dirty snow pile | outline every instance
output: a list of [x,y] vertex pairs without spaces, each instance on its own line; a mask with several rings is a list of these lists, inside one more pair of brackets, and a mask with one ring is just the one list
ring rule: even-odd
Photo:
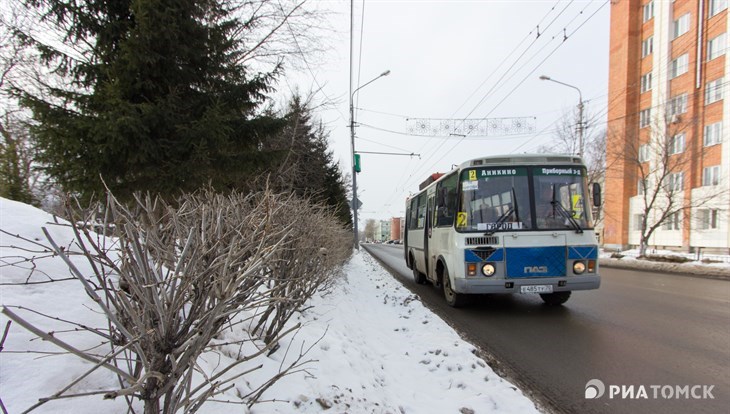
[[[602,266],[644,270],[706,276],[730,280],[730,255],[712,255],[702,254],[703,261],[698,261],[696,253],[684,253],[675,251],[650,249],[647,254],[651,260],[639,259],[639,249],[632,249],[618,252],[602,250],[600,256]],[[672,259],[688,260],[685,262],[678,262]]]
[[[473,353],[474,347],[461,339],[455,331],[422,305],[416,297],[396,281],[365,253],[356,253],[343,270],[343,275],[329,291],[314,296],[304,311],[289,324],[301,323],[303,327],[283,340],[279,349],[271,355],[264,354],[236,368],[241,372],[263,365],[245,376],[231,390],[202,406],[201,413],[293,413],[347,412],[352,413],[514,413],[537,412],[536,406],[513,385],[500,377]],[[37,281],[70,277],[68,269],[60,259],[49,257],[36,260],[34,266],[24,260],[37,249],[30,241],[47,244],[40,227],[46,227],[60,244],[70,245],[73,238],[70,228],[53,224],[53,217],[32,207],[0,198],[0,227],[8,233],[22,235],[28,242],[3,233],[0,237],[0,303],[45,332],[49,332],[80,349],[99,347],[99,337],[85,332],[69,332],[68,320],[104,330],[107,325],[77,280],[40,284],[22,284],[28,279]],[[9,413],[21,412],[36,403],[39,398],[52,396],[94,365],[65,353],[13,322],[0,355],[0,397]],[[104,400],[100,394],[83,397],[52,400],[33,412],[60,413],[126,413],[124,399]],[[258,386],[305,353],[304,365],[269,388],[258,403],[249,409],[238,396]],[[111,373],[98,370],[72,387],[64,394],[82,394],[114,388],[118,384]],[[230,363],[241,346],[230,347],[222,346],[201,355],[199,365],[214,372]],[[242,328],[232,328],[223,340],[230,342],[249,338]],[[0,330],[5,328],[8,318],[0,316]],[[82,258],[76,258],[79,266],[88,266]]]

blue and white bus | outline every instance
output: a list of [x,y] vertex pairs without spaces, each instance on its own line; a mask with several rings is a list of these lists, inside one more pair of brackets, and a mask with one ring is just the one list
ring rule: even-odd
[[463,163],[449,173],[432,176],[421,185],[420,191],[406,200],[406,227],[404,241],[405,260],[413,273],[415,282],[421,284],[429,282],[442,287],[448,304],[455,307],[463,306],[470,298],[469,294],[509,293],[537,293],[547,304],[558,305],[565,303],[573,291],[600,288],[597,239],[593,230],[592,207],[600,205],[600,187],[594,183],[590,198],[586,180],[587,170],[580,157],[569,155],[521,155],[493,156],[474,159]]

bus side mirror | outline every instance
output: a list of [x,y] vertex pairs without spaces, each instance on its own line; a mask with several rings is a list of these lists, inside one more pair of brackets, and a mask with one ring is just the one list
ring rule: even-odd
[[593,204],[596,208],[601,206],[601,188],[599,184],[597,183],[593,183],[592,186],[592,192]]

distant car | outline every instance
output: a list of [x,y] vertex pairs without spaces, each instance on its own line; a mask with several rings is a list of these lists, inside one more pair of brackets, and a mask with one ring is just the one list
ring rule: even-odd
[[384,243],[386,244],[394,244],[395,240],[389,240]]
[[396,240],[395,239],[394,244],[401,245],[403,244],[402,240]]

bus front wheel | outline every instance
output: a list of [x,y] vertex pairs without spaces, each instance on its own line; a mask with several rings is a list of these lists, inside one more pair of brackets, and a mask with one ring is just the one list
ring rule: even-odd
[[451,286],[451,282],[448,274],[444,271],[442,282],[444,294],[447,304],[452,307],[456,308],[464,306],[467,302],[467,298],[465,294],[461,294],[454,291]]
[[564,291],[560,292],[557,292],[545,294],[540,294],[540,296],[546,304],[555,306],[564,304],[571,296],[571,291]]

